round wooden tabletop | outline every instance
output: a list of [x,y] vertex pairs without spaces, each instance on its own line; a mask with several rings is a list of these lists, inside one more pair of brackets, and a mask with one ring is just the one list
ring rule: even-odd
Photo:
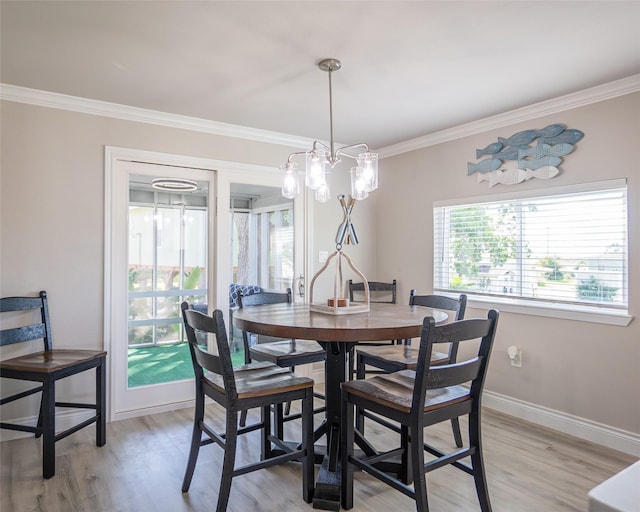
[[253,333],[277,337],[343,342],[374,341],[382,341],[393,339],[414,338],[420,336],[424,317],[431,316],[438,324],[445,321],[449,318],[445,311],[424,307],[392,304],[372,303],[368,312],[338,315],[310,311],[309,305],[292,303],[267,305],[236,310],[233,315],[233,323],[235,327]]

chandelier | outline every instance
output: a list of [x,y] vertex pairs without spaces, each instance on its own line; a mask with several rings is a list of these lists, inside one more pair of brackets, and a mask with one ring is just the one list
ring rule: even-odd
[[[280,168],[283,173],[282,195],[287,198],[293,199],[298,193],[300,188],[297,165],[292,159],[297,156],[306,155],[305,186],[310,189],[315,191],[315,199],[321,202],[327,202],[330,198],[329,184],[327,180],[328,173],[341,161],[341,157],[347,157],[355,160],[356,165],[351,168],[351,196],[358,200],[365,199],[369,193],[378,187],[378,154],[370,152],[367,144],[361,143],[343,146],[336,150],[334,146],[333,129],[332,86],[331,78],[333,72],[341,69],[341,61],[331,58],[322,60],[318,64],[319,69],[328,73],[329,81],[329,110],[330,132],[330,145],[328,146],[319,141],[315,140],[310,151],[304,152],[295,152],[289,155],[287,162]],[[354,154],[358,148],[365,150],[360,153]]]

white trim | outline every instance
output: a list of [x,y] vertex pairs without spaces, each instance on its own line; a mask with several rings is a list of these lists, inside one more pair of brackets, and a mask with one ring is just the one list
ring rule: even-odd
[[397,155],[481,133],[536,118],[561,112],[640,91],[640,73],[619,80],[566,95],[468,123],[381,148],[377,150],[380,159]]
[[15,102],[95,115],[187,130],[281,145],[304,148],[308,148],[312,146],[314,139],[220,122],[199,118],[168,113],[125,105],[28,88],[7,84],[0,84],[0,99]]
[[566,434],[635,456],[640,457],[640,434],[610,426],[566,413],[485,390],[483,394],[483,405],[489,408]]
[[588,182],[559,186],[555,186],[525,190],[516,190],[509,192],[463,198],[448,199],[435,201],[432,203],[434,208],[471,204],[474,205],[481,203],[507,201],[531,198],[535,198],[591,192],[617,189],[621,189],[627,187],[627,177],[623,177],[614,179],[592,182]]
[[[22,103],[139,122],[237,138],[301,148],[308,148],[314,143],[313,139],[230,124],[198,118],[173,114],[97,100],[72,96],[0,83],[0,100]],[[482,119],[381,148],[376,150],[380,159],[416,150],[539,117],[565,111],[640,91],[640,73],[622,79]]]
[[[633,320],[633,316],[628,314],[628,310],[602,307],[596,307],[529,300],[522,298],[506,297],[475,296],[467,292],[468,299],[466,307],[485,310],[494,307],[502,312],[578,321],[626,327]],[[458,297],[458,295],[447,292],[438,292],[445,296]]]

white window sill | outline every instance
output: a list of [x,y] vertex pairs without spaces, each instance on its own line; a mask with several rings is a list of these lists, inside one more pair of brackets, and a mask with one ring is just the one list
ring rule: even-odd
[[[500,311],[505,312],[578,321],[613,325],[627,327],[633,318],[627,311],[608,308],[583,306],[555,303],[541,303],[537,301],[529,301],[525,299],[495,297],[475,296],[468,293],[467,308],[489,309],[494,307]],[[456,294],[447,293],[447,295],[455,298]]]

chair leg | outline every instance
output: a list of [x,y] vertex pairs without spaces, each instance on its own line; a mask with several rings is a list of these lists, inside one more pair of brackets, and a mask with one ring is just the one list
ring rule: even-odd
[[96,423],[96,445],[100,447],[106,445],[106,371],[105,360],[103,359],[96,368],[96,412],[98,417]]
[[262,425],[261,434],[261,460],[266,460],[272,456],[271,442],[269,438],[271,431],[271,407],[269,405],[261,407],[261,419]]
[[476,489],[480,505],[482,512],[492,512],[488,490],[483,458],[480,425],[480,414],[472,412],[469,416],[469,428],[470,446],[476,446],[475,452],[471,457],[471,462]]
[[55,476],[55,389],[56,381],[51,378],[43,383],[42,400],[41,415],[42,413],[43,439],[43,478],[47,479]]
[[456,446],[460,449],[463,445],[463,443],[460,428],[459,419],[457,418],[452,418],[451,421],[453,434]]
[[242,411],[241,411],[239,423],[240,427],[245,427],[246,425],[247,415],[247,411],[246,409]]
[[225,447],[220,486],[217,503],[216,512],[226,512],[228,504],[233,476],[237,443],[238,415],[235,411],[231,412],[227,409]]
[[341,482],[342,508],[350,510],[353,506],[353,490],[354,486],[353,479],[354,467],[349,462],[349,457],[352,457],[354,452],[354,408],[352,404],[348,402],[346,393],[342,391],[341,410],[342,421],[341,430],[341,443],[340,450],[342,454],[341,471]]
[[400,444],[403,450],[402,452],[400,470],[398,474],[398,479],[409,486],[412,482],[413,476],[412,470],[411,445],[408,426],[404,425],[401,425]]
[[414,424],[410,430],[411,441],[409,444],[411,470],[415,494],[416,508],[416,512],[428,512],[429,508],[428,503],[426,483],[426,475],[424,469],[424,433],[422,428],[418,426]]
[[[284,439],[284,417],[283,413],[284,405],[283,403],[279,403],[275,405],[275,416],[274,420],[275,420],[274,432],[276,437],[280,439]],[[286,405],[290,405],[289,401]]]
[[[366,369],[361,355],[357,355],[356,364],[356,379],[364,379],[366,376]],[[364,435],[364,415],[362,409],[356,407],[355,420],[356,429],[362,434]]]
[[[43,393],[41,393],[41,400],[38,418],[37,423],[37,428],[41,429],[43,425],[43,421],[42,419],[43,417],[44,399]],[[37,432],[36,431],[35,436],[37,438],[41,437],[41,432]]]
[[313,390],[309,389],[305,397],[302,402],[302,447],[305,451],[305,455],[302,462],[303,468],[303,498],[306,503],[311,503],[313,499],[314,489],[314,457],[315,459],[313,436]]
[[194,416],[194,420],[191,443],[188,461],[182,485],[182,492],[187,492],[189,489],[198,456],[202,434],[201,427],[204,417],[204,396],[201,390],[198,390],[196,394],[196,400]]
[[354,368],[354,360],[356,352],[354,347],[353,347],[349,350],[348,357],[348,373],[347,380],[353,380]]

